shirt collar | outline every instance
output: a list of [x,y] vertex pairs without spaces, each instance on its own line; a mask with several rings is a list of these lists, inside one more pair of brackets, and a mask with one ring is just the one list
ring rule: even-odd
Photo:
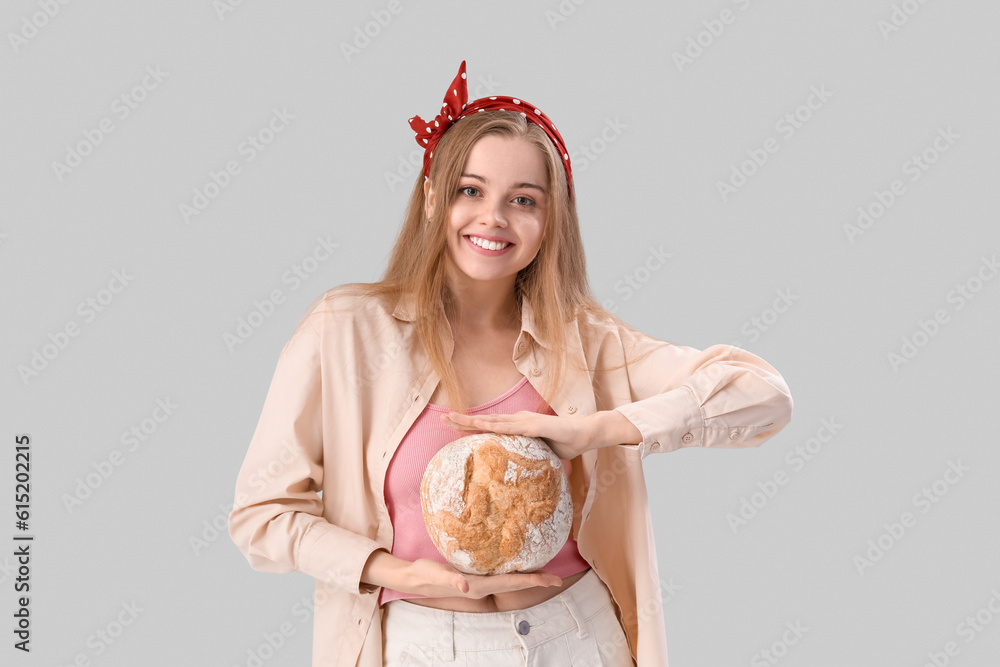
[[[392,315],[399,320],[410,322],[415,321],[416,307],[416,296],[414,292],[402,294],[398,299]],[[522,293],[521,316],[521,330],[529,335],[540,347],[547,348],[545,344],[541,342],[536,334],[533,309],[527,296]]]

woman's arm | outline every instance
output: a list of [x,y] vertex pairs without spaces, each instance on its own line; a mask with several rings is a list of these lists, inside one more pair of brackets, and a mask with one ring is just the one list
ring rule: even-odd
[[529,573],[512,573],[492,575],[474,575],[461,573],[453,566],[423,557],[412,562],[392,556],[387,550],[380,549],[373,552],[362,570],[361,579],[368,585],[388,587],[406,593],[414,593],[427,597],[461,597],[480,599],[492,594],[507,592],[542,586],[560,586],[563,580],[557,575],[540,570]]
[[372,539],[329,522],[322,516],[323,505],[318,493],[323,483],[322,390],[321,377],[320,336],[307,322],[302,322],[281,352],[258,422],[236,482],[235,504],[229,518],[229,535],[254,569],[271,572],[299,571],[354,593],[363,592],[359,579],[368,556],[382,545]]
[[441,422],[457,430],[477,429],[545,438],[549,446],[560,458],[571,459],[586,451],[612,445],[619,445],[639,451],[642,459],[653,452],[667,452],[688,446],[726,448],[758,446],[781,430],[791,419],[792,401],[787,385],[775,369],[758,357],[742,349],[726,345],[715,345],[703,351],[654,339],[637,332],[627,332],[629,359],[649,353],[626,366],[632,402],[584,416],[553,416],[527,411],[495,415],[465,415],[454,412],[442,414]]
[[393,556],[387,549],[381,548],[372,552],[367,560],[361,573],[361,581],[365,584],[390,588],[397,590],[402,590],[408,586],[407,568],[412,562]]
[[282,351],[258,423],[236,482],[236,502],[229,518],[229,533],[254,569],[271,572],[299,571],[355,594],[373,592],[379,585],[430,597],[459,596],[474,598],[536,586],[561,585],[560,577],[542,571],[489,576],[467,575],[446,564],[428,559],[407,560],[398,558],[372,539],[329,522],[322,516],[323,504],[318,494],[323,482],[320,335],[307,324],[297,329]]
[[758,446],[776,434],[790,422],[793,404],[789,388],[778,371],[758,356],[732,345],[714,345],[704,350],[657,340],[634,330],[624,330],[621,335],[627,357],[648,352],[648,356],[628,366],[629,382],[635,401],[613,409],[628,419],[640,435],[642,440],[634,445],[643,458],[651,453],[672,451],[684,447],[742,448]]
[[590,430],[593,434],[593,442],[587,449],[592,449],[612,445],[637,445],[642,442],[643,438],[642,434],[630,420],[617,410],[605,410],[586,417],[593,420],[593,425]]

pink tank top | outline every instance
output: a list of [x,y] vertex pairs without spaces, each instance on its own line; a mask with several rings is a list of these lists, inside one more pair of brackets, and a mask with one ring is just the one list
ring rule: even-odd
[[[443,563],[447,562],[434,545],[425,528],[420,499],[420,485],[423,474],[431,458],[445,445],[458,438],[483,431],[457,431],[441,423],[440,415],[449,411],[447,407],[428,404],[412,425],[395,452],[387,468],[384,490],[387,507],[394,530],[394,538],[390,553],[409,562],[423,557]],[[511,414],[524,409],[545,414],[556,414],[525,378],[496,399],[470,409],[470,414]],[[579,553],[575,539],[569,537],[563,547],[551,561],[541,568],[564,578],[588,569],[590,565]],[[379,605],[391,600],[427,596],[401,592],[384,586],[379,593]],[[561,459],[568,479],[572,464],[569,460]]]

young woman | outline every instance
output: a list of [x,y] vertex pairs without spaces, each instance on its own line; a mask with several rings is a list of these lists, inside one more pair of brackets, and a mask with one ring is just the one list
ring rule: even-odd
[[[701,350],[648,337],[601,308],[589,291],[568,153],[559,132],[539,109],[523,100],[497,96],[468,102],[464,61],[434,120],[409,119],[424,150],[424,174],[416,184],[385,275],[379,283],[353,283],[326,290],[309,307],[283,349],[237,482],[229,533],[255,569],[274,572],[301,571],[316,578],[313,665],[667,665],[666,644],[656,556],[642,466],[645,455],[688,447],[754,447],[772,437],[790,421],[793,401],[781,375],[758,356],[726,344]],[[573,528],[564,548],[540,571],[489,576],[466,575],[450,565],[430,542],[421,514],[419,484],[430,457],[448,442],[477,431],[539,436],[562,460],[574,501]]]

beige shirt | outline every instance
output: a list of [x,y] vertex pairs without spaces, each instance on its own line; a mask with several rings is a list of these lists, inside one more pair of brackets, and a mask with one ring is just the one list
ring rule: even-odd
[[[312,666],[382,667],[381,608],[377,606],[378,587],[360,583],[360,574],[372,550],[392,547],[393,530],[382,492],[387,467],[398,444],[428,402],[440,378],[431,367],[415,332],[413,298],[403,298],[391,312],[374,300],[365,303],[336,286],[325,294],[334,294],[335,313],[319,298],[310,306],[317,314],[291,336],[281,353],[236,485],[235,505],[229,519],[230,535],[254,569],[270,572],[302,572],[316,578]],[[757,447],[790,422],[793,402],[781,374],[759,357],[731,345],[714,345],[703,351],[661,341],[607,320],[588,317],[585,326],[568,325],[566,380],[558,396],[546,390],[551,352],[536,339],[531,304],[523,298],[521,330],[513,352],[513,363],[560,416],[581,416],[616,408],[636,426],[644,439],[637,445],[612,445],[589,451],[574,459],[570,478],[574,507],[572,532],[580,553],[610,589],[638,667],[667,665],[667,649],[656,555],[641,459],[685,447]],[[588,373],[573,366],[609,368],[649,349],[653,351],[640,362],[614,370]],[[444,350],[450,358],[455,341],[448,339]]]

